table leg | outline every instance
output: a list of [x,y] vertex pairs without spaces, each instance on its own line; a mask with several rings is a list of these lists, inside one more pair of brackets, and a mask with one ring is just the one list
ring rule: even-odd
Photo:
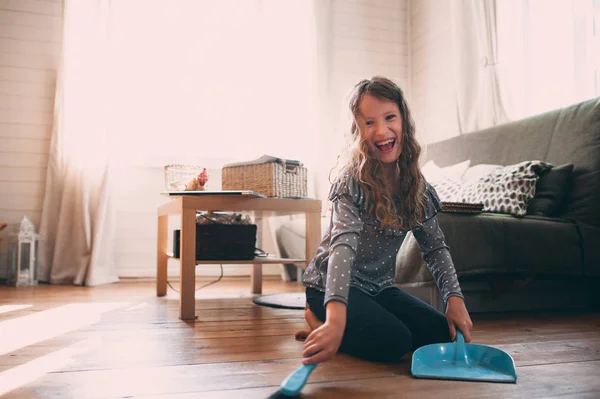
[[262,264],[254,264],[252,265],[251,276],[252,294],[261,294],[262,292]]
[[320,212],[306,212],[306,240],[305,249],[307,262],[304,268],[306,268],[316,253],[321,239],[321,217]]
[[[253,264],[251,272],[251,289],[253,294],[262,294],[262,264]],[[257,244],[258,248],[262,248],[264,242],[263,238],[264,234],[264,228],[262,215],[258,217],[255,217],[255,223],[257,226]]]
[[167,249],[168,219],[168,215],[158,215],[158,228],[157,235],[158,239],[157,244],[157,296],[161,297],[166,295],[167,291],[167,266],[168,262],[167,253]]
[[196,255],[196,210],[183,208],[181,212],[180,254],[181,255],[180,264],[180,319],[185,320],[195,320],[195,277]]
[[[300,284],[304,283],[302,281],[303,279],[304,269],[301,267],[297,265],[296,268],[296,283]],[[307,267],[308,263],[304,265]]]

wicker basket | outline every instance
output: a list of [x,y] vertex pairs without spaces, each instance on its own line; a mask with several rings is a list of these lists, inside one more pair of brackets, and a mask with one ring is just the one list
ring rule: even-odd
[[296,161],[287,161],[283,159],[270,157],[262,157],[258,160],[245,164],[238,164],[223,167],[222,174],[222,190],[251,190],[265,195],[268,197],[307,197],[307,170],[302,164]]
[[170,191],[184,191],[186,188],[186,184],[196,177],[202,170],[202,168],[194,165],[177,164],[173,165],[165,165],[164,170],[165,188]]

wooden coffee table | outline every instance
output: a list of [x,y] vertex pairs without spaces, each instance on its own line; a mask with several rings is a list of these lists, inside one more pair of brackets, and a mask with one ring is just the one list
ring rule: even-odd
[[[297,199],[263,198],[248,196],[214,195],[197,196],[184,194],[163,194],[171,200],[158,208],[157,283],[157,297],[165,296],[167,291],[168,233],[168,216],[179,214],[181,219],[180,248],[180,320],[192,320],[196,319],[195,308],[195,267],[199,264],[252,264],[251,277],[252,293],[261,293],[262,281],[262,264],[292,263],[302,265],[304,269],[315,253],[321,238],[321,201],[314,199]],[[306,214],[306,241],[305,248],[306,254],[304,259],[278,258],[272,257],[238,261],[224,260],[196,261],[196,211],[224,211],[247,212],[252,214],[253,223],[257,224],[257,236],[258,246],[261,246],[264,233],[262,226],[263,219],[272,216],[299,214]]]

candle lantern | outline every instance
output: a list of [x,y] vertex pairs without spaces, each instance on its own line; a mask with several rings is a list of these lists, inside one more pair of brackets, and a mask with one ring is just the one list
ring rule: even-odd
[[20,287],[37,285],[38,259],[37,253],[38,249],[39,235],[36,233],[34,225],[26,216],[22,219],[16,242],[12,242],[10,254],[10,266],[8,282],[9,285]]

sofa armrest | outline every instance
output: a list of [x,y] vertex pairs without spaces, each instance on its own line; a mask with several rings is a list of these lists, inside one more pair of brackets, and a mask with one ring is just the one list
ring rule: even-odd
[[394,284],[403,287],[416,287],[436,285],[427,267],[426,263],[423,259],[417,242],[412,232],[409,231],[406,235],[404,240],[396,256],[396,272],[394,280]]

